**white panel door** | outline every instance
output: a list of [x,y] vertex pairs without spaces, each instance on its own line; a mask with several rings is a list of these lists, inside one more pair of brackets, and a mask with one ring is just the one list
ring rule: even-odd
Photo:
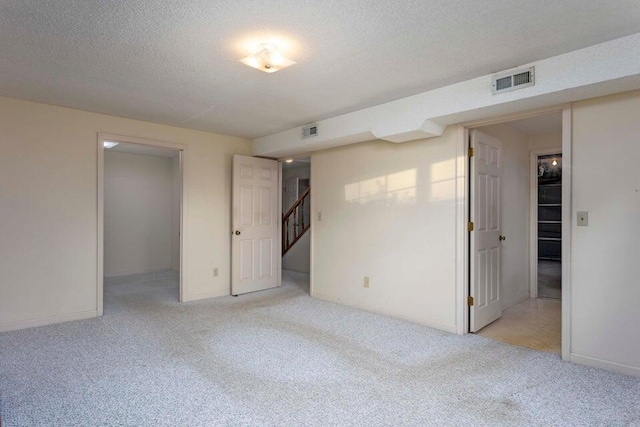
[[470,162],[471,170],[471,205],[470,220],[474,225],[470,240],[470,260],[471,278],[470,296],[474,299],[470,309],[470,331],[475,332],[499,318],[502,313],[501,286],[502,252],[501,248],[502,232],[501,198],[502,190],[501,176],[502,162],[502,145],[501,141],[474,129],[471,133],[471,146],[474,152]]
[[232,204],[232,294],[235,295],[267,289],[278,286],[278,260],[280,253],[278,234],[278,211],[279,163],[274,160],[238,155],[234,155],[233,161]]

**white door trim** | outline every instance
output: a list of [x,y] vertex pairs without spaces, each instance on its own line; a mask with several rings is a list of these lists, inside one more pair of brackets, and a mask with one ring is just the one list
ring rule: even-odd
[[186,258],[187,236],[185,232],[187,223],[187,153],[188,149],[186,144],[175,143],[104,133],[98,133],[97,144],[97,288],[96,309],[98,317],[103,315],[104,295],[104,182],[104,141],[111,141],[180,150],[179,158],[181,181],[182,187],[180,203],[180,213],[181,217],[180,226],[180,266],[179,279],[180,285],[179,302],[185,301],[188,293],[185,278],[184,267]]
[[456,207],[455,211],[456,223],[456,264],[455,268],[457,301],[456,308],[456,333],[461,334],[469,333],[469,310],[467,304],[467,299],[469,295],[469,241],[467,228],[469,219],[469,209],[470,191],[468,178],[469,174],[469,163],[468,152],[470,137],[470,130],[460,125],[457,130],[456,159]]
[[[542,109],[527,113],[520,113],[509,116],[502,116],[486,121],[462,124],[463,129],[458,138],[457,155],[458,163],[456,182],[457,196],[456,225],[457,230],[456,237],[457,242],[456,265],[456,295],[457,309],[456,313],[457,331],[461,334],[469,333],[468,311],[467,301],[469,294],[468,274],[469,268],[467,223],[469,219],[468,206],[469,195],[468,184],[469,173],[467,151],[469,140],[469,129],[482,126],[510,121],[527,116],[538,115],[555,111],[562,112],[562,151],[563,155],[562,204],[562,360],[570,360],[571,348],[571,286],[570,267],[571,263],[572,197],[572,111],[571,104]],[[464,250],[463,256],[459,255],[461,250]]]
[[282,237],[282,222],[283,210],[282,206],[283,202],[283,165],[282,161],[278,161],[278,184],[277,182],[278,190],[278,198],[277,205],[278,203],[277,214],[277,248],[278,252],[277,263],[277,285],[278,287],[282,286],[282,244],[283,246]]
[[317,227],[317,216],[318,214],[316,208],[316,190],[314,187],[314,155],[311,153],[309,157],[310,161],[310,178],[309,187],[311,188],[310,201],[311,206],[310,207],[310,251],[309,286],[310,284],[309,292],[311,297],[315,297],[314,290],[314,273],[315,233],[315,227]]
[[489,118],[466,122],[462,123],[462,126],[471,129],[520,120],[556,112],[561,112],[571,104],[559,104],[516,113],[510,113]]
[[538,183],[537,160],[538,156],[556,154],[562,152],[562,147],[549,148],[532,150],[530,152],[530,279],[529,277],[530,298],[537,298],[538,294],[538,229]]
[[572,109],[570,104],[562,109],[562,164],[563,168],[562,181],[562,285],[561,293],[562,297],[562,314],[561,349],[562,359],[568,361],[571,357],[571,257],[572,235],[573,220],[572,215],[572,177],[573,173],[572,158]]

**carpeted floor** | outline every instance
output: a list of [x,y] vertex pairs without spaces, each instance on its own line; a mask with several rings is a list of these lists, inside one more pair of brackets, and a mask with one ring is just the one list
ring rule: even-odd
[[263,425],[304,426],[549,425],[640,425],[640,379],[566,363],[555,355],[514,347],[474,335],[460,336],[310,298],[301,284],[304,276],[292,275],[281,289],[179,305],[175,279],[166,273],[109,280],[105,286],[105,315],[100,318],[0,334],[0,412],[4,426],[259,426]]

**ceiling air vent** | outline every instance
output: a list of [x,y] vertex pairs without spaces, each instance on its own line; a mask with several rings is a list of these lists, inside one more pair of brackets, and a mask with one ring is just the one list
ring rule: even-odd
[[535,84],[535,74],[534,76],[535,67],[531,67],[526,69],[521,69],[513,72],[497,74],[493,78],[492,89],[492,93],[496,94],[532,86]]
[[304,139],[317,136],[318,132],[318,129],[316,124],[312,124],[314,125],[310,125],[302,127],[302,139]]

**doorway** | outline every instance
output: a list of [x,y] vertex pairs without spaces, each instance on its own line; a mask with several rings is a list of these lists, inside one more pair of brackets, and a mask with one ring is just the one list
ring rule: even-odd
[[311,206],[311,165],[309,157],[300,157],[293,159],[287,159],[281,162],[283,178],[282,193],[282,257],[283,283],[302,289],[305,293],[310,293],[310,277],[311,217],[312,213]]
[[533,189],[535,201],[532,205],[532,232],[533,248],[537,257],[532,269],[534,278],[532,292],[534,297],[545,298],[557,300],[561,300],[562,278],[562,175],[562,154],[560,149],[550,150],[536,150],[532,152],[536,168],[536,185]]
[[143,294],[156,298],[167,298],[174,301],[183,301],[183,268],[185,183],[185,147],[181,145],[105,134],[98,134],[98,283],[97,302],[98,314],[102,316],[106,299],[115,308],[117,298]]
[[469,331],[490,338],[520,346],[560,354],[562,341],[562,307],[561,303],[563,214],[562,165],[563,115],[560,110],[515,120],[506,120],[492,125],[478,126],[470,129],[469,184]]
[[310,162],[309,157],[303,158],[276,160],[235,154],[233,158],[232,203],[232,271],[231,294],[235,296],[274,288],[282,285],[295,287],[299,291],[310,294],[310,241],[311,215]]

